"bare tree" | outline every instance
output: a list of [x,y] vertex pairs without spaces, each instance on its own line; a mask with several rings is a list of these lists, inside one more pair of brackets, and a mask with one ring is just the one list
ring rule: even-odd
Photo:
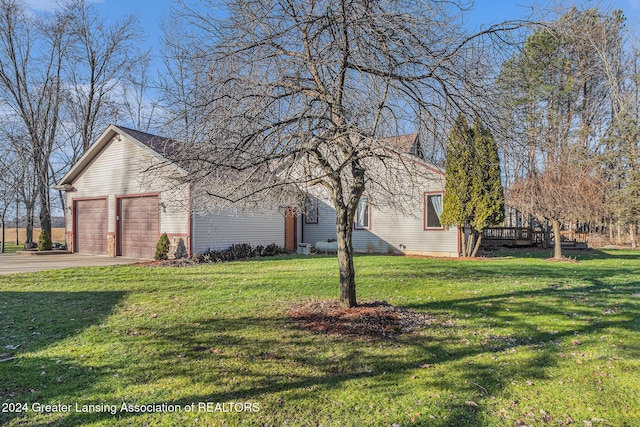
[[[27,152],[30,157],[28,164],[33,169],[25,173],[35,176],[41,228],[50,234],[51,222],[50,186],[60,172],[79,157],[96,135],[96,129],[100,129],[118,112],[108,98],[119,89],[121,81],[137,58],[135,42],[138,36],[136,19],[130,16],[111,26],[105,25],[95,8],[82,0],[67,0],[56,11],[39,13],[25,10],[24,2],[14,0],[0,0],[0,95],[3,102],[3,119],[25,136],[19,142],[21,156]],[[23,199],[30,214],[36,207],[26,193]],[[65,132],[65,138],[60,138],[60,130]]]
[[202,91],[206,92],[209,85],[209,64],[206,46],[193,40],[193,34],[188,30],[189,26],[182,26],[178,16],[173,16],[163,23],[163,44],[162,51],[163,65],[162,73],[159,77],[159,87],[163,98],[162,102],[165,119],[164,127],[179,140],[189,143],[205,139],[206,119],[210,110],[206,103],[202,105],[198,103],[197,98]]
[[152,82],[150,74],[150,59],[148,55],[140,57],[131,67],[122,88],[123,91],[122,96],[123,111],[120,112],[129,123],[136,129],[147,133],[154,126],[156,118],[156,110],[159,104],[158,100],[152,98],[149,93],[152,86]]
[[548,169],[541,173],[532,174],[525,179],[514,183],[508,194],[508,203],[519,208],[523,212],[534,216],[540,221],[547,221],[551,223],[554,237],[554,259],[562,259],[561,230],[561,224],[579,221],[588,221],[596,219],[605,212],[606,193],[595,167],[589,168],[574,161],[576,157],[571,156],[566,158],[553,169]]
[[52,19],[40,19],[28,14],[24,9],[22,3],[15,0],[0,0],[0,92],[10,115],[20,122],[25,131],[25,135],[30,144],[30,153],[32,157],[33,173],[36,177],[41,227],[50,234],[51,224],[49,189],[50,179],[49,160],[53,147],[59,123],[59,115],[62,99],[62,74],[63,54],[68,42],[67,31],[68,21],[57,15]]
[[[211,196],[230,201],[259,199],[280,192],[290,194],[291,186],[305,192],[318,187],[327,192],[337,214],[336,220],[340,277],[340,301],[345,306],[357,305],[352,239],[354,216],[362,195],[373,186],[393,197],[399,186],[384,183],[383,175],[400,181],[414,172],[410,162],[380,145],[382,138],[417,129],[430,118],[440,118],[445,105],[458,110],[478,110],[475,97],[485,86],[485,56],[476,41],[480,36],[502,31],[504,27],[493,27],[480,34],[468,35],[463,32],[460,18],[461,6],[455,2],[421,1],[375,2],[360,0],[316,1],[252,1],[205,2],[211,13],[186,9],[184,16],[197,28],[197,43],[190,44],[193,59],[208,62],[207,80],[199,82],[197,97],[188,107],[205,109],[207,135],[189,148],[194,179],[216,178],[205,190]],[[420,180],[407,179],[408,186]]]
[[138,18],[131,15],[118,20],[115,24],[107,25],[94,6],[85,0],[68,0],[60,13],[68,20],[68,32],[72,41],[69,45],[64,57],[64,67],[66,78],[67,113],[77,134],[83,153],[99,132],[117,116],[119,97],[123,83],[133,69],[140,61],[144,61],[144,56],[138,52],[136,44],[140,40]]
[[16,202],[17,188],[17,183],[13,177],[14,167],[13,165],[14,161],[10,148],[6,140],[2,140],[0,143],[0,153],[3,153],[0,157],[0,168],[3,172],[0,176],[0,253],[4,253],[6,237],[5,233],[6,215],[10,207]]

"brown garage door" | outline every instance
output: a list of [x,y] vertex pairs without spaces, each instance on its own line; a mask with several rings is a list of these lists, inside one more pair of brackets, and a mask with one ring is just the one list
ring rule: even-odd
[[75,252],[81,253],[106,255],[107,239],[107,203],[106,199],[97,199],[93,200],[80,200],[75,202],[76,221],[75,228],[76,243]]
[[120,255],[127,257],[149,259],[153,259],[155,253],[155,249],[159,236],[159,225],[158,196],[145,196],[147,197],[124,198],[120,199]]

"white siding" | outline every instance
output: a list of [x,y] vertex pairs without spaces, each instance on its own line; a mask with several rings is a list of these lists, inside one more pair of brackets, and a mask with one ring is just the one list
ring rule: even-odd
[[[424,201],[398,211],[387,207],[382,209],[371,206],[370,229],[366,230],[353,229],[353,241],[354,251],[362,253],[394,253],[417,254],[444,256],[458,256],[458,231],[456,227],[440,230],[424,230]],[[303,235],[304,242],[314,245],[318,241],[325,241],[329,238],[336,239],[336,216],[334,210],[325,194],[319,204],[319,217],[318,224],[304,224]],[[442,189],[440,182],[432,182],[424,191],[438,191]]]
[[248,243],[254,246],[275,243],[280,246],[284,246],[284,217],[281,213],[275,212],[256,213],[250,212],[236,212],[229,210],[219,212],[193,216],[193,249],[195,253],[200,253],[210,249],[225,249],[233,244]]
[[[188,190],[186,186],[175,189],[169,179],[163,178],[160,173],[169,173],[165,171],[153,173],[144,172],[157,159],[149,151],[131,142],[116,136],[110,141],[96,157],[73,182],[74,190],[66,193],[67,206],[71,207],[73,199],[86,198],[107,197],[108,203],[108,232],[115,233],[116,229],[116,197],[133,194],[159,193],[162,206],[159,206],[161,232],[186,234],[188,230],[189,213],[187,208],[188,202]],[[66,223],[67,231],[71,232],[73,225],[70,208],[66,210]]]

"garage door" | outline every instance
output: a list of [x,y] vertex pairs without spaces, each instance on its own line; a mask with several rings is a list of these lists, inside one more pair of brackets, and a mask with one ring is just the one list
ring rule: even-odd
[[159,236],[159,216],[158,205],[159,201],[157,196],[150,196],[146,197],[124,198],[120,199],[120,255],[127,257],[149,259],[153,259],[155,253],[155,249]]
[[76,231],[75,229],[76,243],[75,252],[81,253],[106,255],[107,251],[107,203],[106,199],[96,199],[94,200],[80,200],[75,202],[76,222]]

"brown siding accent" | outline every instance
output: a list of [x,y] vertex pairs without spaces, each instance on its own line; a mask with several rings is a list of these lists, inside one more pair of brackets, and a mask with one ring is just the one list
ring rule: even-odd
[[107,251],[107,200],[103,198],[102,199],[80,200],[75,200],[75,239],[74,252],[92,254],[106,255]]
[[158,196],[145,196],[143,197],[124,197],[119,199],[120,203],[119,209],[120,245],[120,255],[127,257],[149,259],[154,259],[155,248],[159,238],[159,200]]

